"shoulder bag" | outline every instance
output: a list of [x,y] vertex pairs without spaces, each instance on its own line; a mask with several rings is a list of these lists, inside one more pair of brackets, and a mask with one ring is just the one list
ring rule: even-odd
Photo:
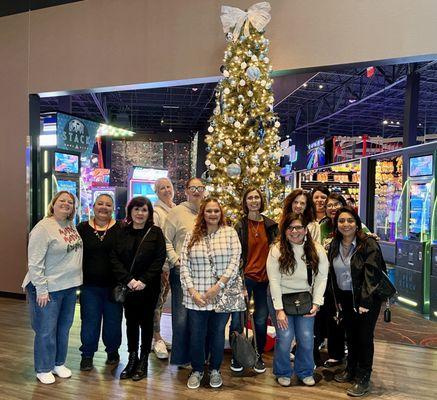
[[[124,303],[128,294],[131,289],[124,283],[118,283],[113,289],[111,295],[111,301],[117,303]],[[131,273],[141,246],[144,240],[149,233],[151,229],[151,226],[143,237],[137,249],[132,262],[129,270],[129,274]]]
[[[234,312],[247,310],[246,309],[245,301],[243,291],[243,282],[240,274],[237,274],[237,276],[229,280],[226,285],[225,288],[220,290],[215,299],[215,306],[214,308],[215,312]],[[212,253],[211,245],[208,235],[205,239],[208,256],[212,273],[217,281],[221,278],[217,273]]]
[[[308,314],[311,310],[313,302],[312,293],[306,291],[301,292],[282,294],[282,299],[284,312],[288,315],[296,315],[296,316]],[[307,279],[310,286],[312,286],[312,270],[307,264]]]

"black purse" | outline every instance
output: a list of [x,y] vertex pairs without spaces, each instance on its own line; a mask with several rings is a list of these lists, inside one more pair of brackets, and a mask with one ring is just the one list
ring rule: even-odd
[[[125,302],[128,295],[128,293],[132,290],[124,283],[118,283],[112,290],[110,300],[115,303],[123,303]],[[131,273],[137,256],[142,243],[152,228],[150,227],[146,233],[143,237],[137,249],[130,267],[129,273]]]
[[385,301],[389,300],[390,299],[395,295],[397,291],[395,287],[390,280],[386,273],[382,270],[381,271],[381,278],[379,283],[376,287],[373,292],[380,300]]
[[[232,357],[244,368],[253,368],[255,365],[259,356],[256,341],[256,335],[253,317],[253,296],[247,308],[247,311],[242,313],[243,315],[242,321],[243,325],[243,332],[246,326],[246,333],[241,334],[237,331],[232,332],[230,336],[230,343],[232,351]],[[253,333],[253,341],[249,339],[248,334],[247,322],[248,318],[251,322]]]
[[[294,315],[298,316],[302,315],[309,314],[312,308],[313,301],[311,292],[306,291],[305,292],[289,293],[282,295],[282,300],[284,312],[288,315]],[[312,270],[307,264],[307,278],[309,286],[312,286]]]

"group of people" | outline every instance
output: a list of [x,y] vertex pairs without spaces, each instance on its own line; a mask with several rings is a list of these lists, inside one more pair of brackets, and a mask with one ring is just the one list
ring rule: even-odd
[[[135,197],[128,203],[126,221],[113,220],[114,203],[110,195],[100,195],[95,202],[91,219],[74,227],[75,197],[66,191],[57,193],[50,204],[48,215],[33,228],[29,240],[29,271],[23,283],[29,298],[32,326],[35,332],[35,366],[38,380],[47,384],[55,381],[55,377],[68,378],[72,373],[65,365],[69,333],[74,315],[76,289],[80,289],[82,371],[91,371],[101,332],[107,355],[106,364],[118,365],[122,334],[121,325],[124,308],[129,359],[119,378],[139,380],[147,376],[149,352],[153,349],[158,358],[167,358],[170,345],[160,336],[161,312],[170,288],[172,312],[172,337],[170,363],[181,368],[192,368],[186,385],[191,389],[198,388],[208,367],[210,387],[218,388],[223,384],[220,370],[223,359],[226,326],[230,318],[230,333],[243,331],[243,315],[248,297],[254,300],[254,340],[258,356],[253,370],[259,374],[266,371],[263,353],[265,347],[269,314],[276,329],[276,339],[273,362],[273,373],[281,386],[290,386],[293,374],[306,386],[315,386],[314,367],[319,364],[319,345],[327,338],[329,359],[324,364],[328,367],[343,364],[346,341],[348,351],[346,369],[334,377],[336,381],[354,383],[346,392],[352,396],[362,396],[368,392],[373,359],[373,334],[382,302],[373,293],[381,278],[385,266],[377,240],[366,232],[355,209],[347,205],[343,197],[320,186],[309,193],[297,188],[285,198],[283,210],[279,223],[263,215],[265,205],[262,190],[248,187],[242,198],[242,217],[234,227],[229,227],[219,198],[205,198],[206,188],[200,179],[192,178],[185,184],[186,201],[176,206],[173,202],[173,186],[166,177],[157,181],[155,189],[159,199],[154,208],[146,197]],[[113,301],[113,288],[120,283],[127,285],[129,290],[123,305]],[[237,373],[244,369],[233,356],[229,368]],[[294,362],[290,362],[290,352],[294,341]]]

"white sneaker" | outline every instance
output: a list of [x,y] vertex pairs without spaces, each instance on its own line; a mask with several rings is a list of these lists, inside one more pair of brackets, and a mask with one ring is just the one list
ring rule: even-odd
[[55,366],[52,372],[54,374],[61,378],[69,378],[73,375],[72,374],[71,370],[66,367],[64,366],[66,365],[63,365],[59,366]]
[[308,376],[304,378],[303,377],[302,382],[305,384],[303,385],[310,386],[314,386],[316,382],[315,381],[313,376]]
[[187,383],[187,387],[191,389],[196,389],[200,387],[200,384],[203,377],[203,373],[196,371],[191,373]]
[[52,384],[55,382],[55,378],[52,372],[46,372],[44,373],[37,373],[37,378],[41,383],[46,384]]
[[158,359],[167,359],[169,355],[167,349],[165,342],[162,340],[157,340],[159,341],[155,341],[153,346],[153,350],[155,354]]
[[277,380],[280,386],[286,387],[290,386],[291,382],[291,378],[289,377],[278,377]]

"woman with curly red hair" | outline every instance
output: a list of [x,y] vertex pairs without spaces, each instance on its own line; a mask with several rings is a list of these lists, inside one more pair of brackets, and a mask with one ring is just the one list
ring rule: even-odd
[[191,336],[190,345],[190,353],[192,372],[187,383],[188,388],[197,389],[203,376],[206,356],[205,351],[205,344],[208,340],[210,356],[209,362],[210,376],[210,386],[216,388],[222,386],[222,379],[220,373],[220,368],[223,358],[225,335],[225,327],[229,317],[229,312],[218,312],[216,308],[216,301],[220,291],[225,290],[229,281],[242,278],[238,275],[241,247],[236,230],[226,225],[224,214],[218,199],[210,198],[202,202],[192,233],[187,234],[181,253],[181,282],[183,290],[183,304],[188,310],[188,318]]

